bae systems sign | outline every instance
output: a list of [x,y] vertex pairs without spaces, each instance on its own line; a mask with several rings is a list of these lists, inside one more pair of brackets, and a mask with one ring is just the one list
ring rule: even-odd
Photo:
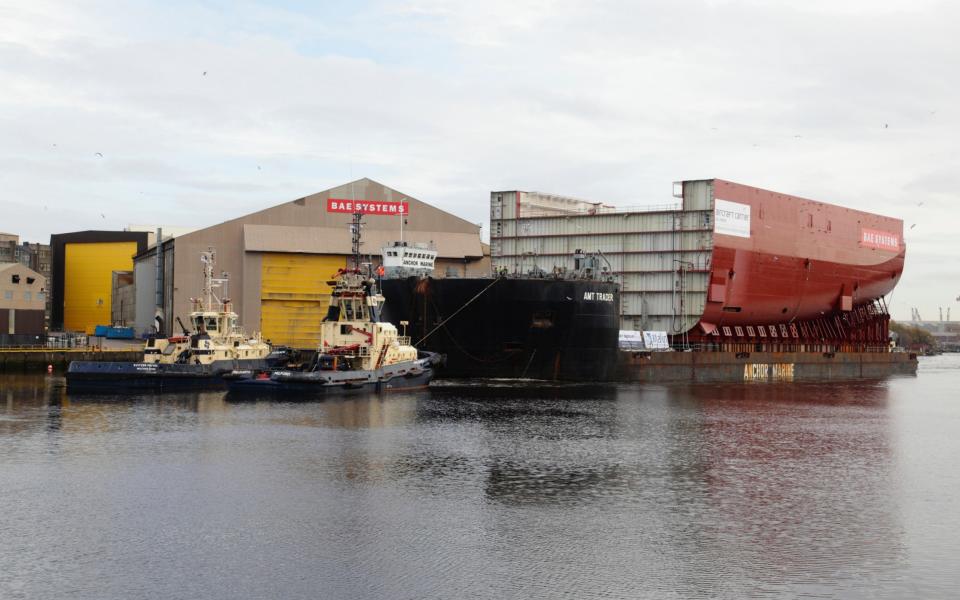
[[864,228],[861,231],[861,245],[865,247],[896,251],[900,250],[899,240],[899,236],[886,232]]
[[733,202],[719,199],[715,199],[715,233],[750,238],[750,205]]
[[409,214],[409,202],[403,202],[358,200],[337,199],[330,198],[327,203],[327,212],[342,213],[351,213],[360,212],[364,214],[393,215],[398,215]]

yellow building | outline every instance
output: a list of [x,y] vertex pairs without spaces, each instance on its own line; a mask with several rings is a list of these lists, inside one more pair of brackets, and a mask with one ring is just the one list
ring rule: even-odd
[[147,247],[148,233],[139,232],[85,231],[51,236],[51,247],[53,255],[53,274],[51,320],[53,328],[92,334],[97,325],[111,325],[111,314],[112,272],[117,271],[129,271],[133,269],[133,257]]

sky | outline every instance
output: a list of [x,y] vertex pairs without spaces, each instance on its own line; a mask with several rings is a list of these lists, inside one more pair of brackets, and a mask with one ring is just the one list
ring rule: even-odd
[[90,229],[121,229],[132,224],[204,227],[366,176],[488,228],[490,190],[537,190],[624,206],[670,204],[673,180],[715,177],[900,218],[904,221],[907,262],[903,278],[889,300],[894,318],[908,320],[913,306],[930,321],[949,306],[960,319],[960,243],[957,236],[960,181],[960,40],[960,4],[919,0],[809,0],[789,2],[750,0],[593,1],[533,0],[350,2],[0,1],[0,230],[45,243],[51,234]]

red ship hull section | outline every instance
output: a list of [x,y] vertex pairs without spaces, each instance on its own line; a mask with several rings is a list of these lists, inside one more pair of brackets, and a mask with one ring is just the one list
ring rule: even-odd
[[[721,326],[780,324],[819,319],[849,312],[889,294],[899,281],[904,264],[903,224],[901,220],[719,180],[712,180],[716,221],[706,306],[700,322],[701,332],[709,333]],[[719,212],[724,209],[733,209],[725,215]]]
[[[714,252],[711,274],[711,287],[701,322],[717,325],[773,324],[820,318],[835,311],[845,311],[885,296],[891,292],[899,281],[904,262],[903,253],[877,265],[852,265],[724,248],[716,248]],[[850,304],[844,306],[845,297]]]

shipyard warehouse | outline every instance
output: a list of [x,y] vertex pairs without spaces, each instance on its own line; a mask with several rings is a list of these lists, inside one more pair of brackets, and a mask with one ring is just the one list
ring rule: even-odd
[[[160,252],[155,245],[138,252],[133,262],[136,291],[135,329],[141,334],[153,331],[158,324],[165,335],[177,333],[176,317],[190,312],[190,298],[199,295],[202,282],[201,253],[213,248],[216,253],[216,271],[229,273],[228,294],[247,332],[260,331],[271,343],[315,350],[332,288],[327,284],[338,269],[348,266],[351,252],[350,216],[355,210],[365,213],[361,254],[375,265],[380,263],[381,248],[402,237],[406,242],[431,247],[437,251],[436,277],[476,277],[490,274],[489,248],[481,242],[479,226],[377,182],[365,178],[160,242]],[[158,280],[163,293],[156,294]]]

